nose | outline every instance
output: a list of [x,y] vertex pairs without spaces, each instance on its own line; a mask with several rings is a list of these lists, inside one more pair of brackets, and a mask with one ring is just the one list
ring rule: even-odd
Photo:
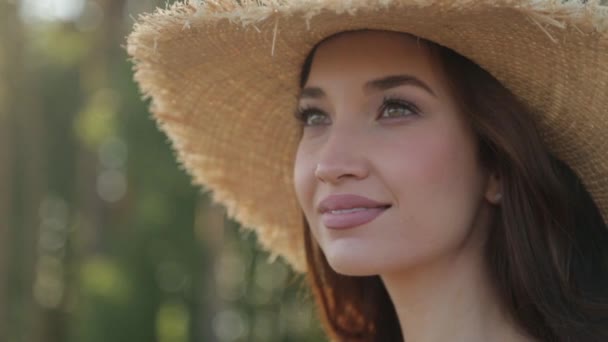
[[346,179],[363,179],[367,177],[369,172],[369,168],[365,156],[365,152],[362,140],[350,132],[334,132],[325,142],[320,151],[318,162],[316,166],[315,173],[316,178],[320,181],[326,183],[336,184]]

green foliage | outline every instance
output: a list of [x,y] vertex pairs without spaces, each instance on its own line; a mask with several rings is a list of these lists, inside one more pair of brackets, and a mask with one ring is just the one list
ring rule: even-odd
[[81,278],[80,280],[81,290],[84,296],[97,298],[114,305],[120,305],[120,303],[127,302],[131,296],[132,288],[126,280],[129,279],[124,272],[114,263],[101,257],[97,257],[83,263],[81,267]]
[[109,137],[115,132],[118,119],[117,116],[118,103],[117,102],[117,95],[112,89],[101,89],[94,93],[85,105],[74,121],[75,133],[81,142],[91,148],[93,148],[100,145],[105,137]]

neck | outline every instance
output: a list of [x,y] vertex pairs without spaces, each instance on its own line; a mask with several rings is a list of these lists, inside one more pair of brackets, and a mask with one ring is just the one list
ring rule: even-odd
[[515,326],[503,311],[499,298],[489,280],[481,252],[482,248],[470,248],[454,256],[447,257],[406,272],[383,275],[382,279],[395,307],[403,334],[408,342],[465,341],[529,341],[516,331]]

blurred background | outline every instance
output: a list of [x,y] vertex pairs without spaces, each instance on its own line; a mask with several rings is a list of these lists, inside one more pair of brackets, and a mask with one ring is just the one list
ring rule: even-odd
[[255,236],[244,231],[195,187],[175,162],[166,138],[155,127],[132,79],[131,65],[124,50],[125,38],[139,14],[167,4],[166,0],[0,0],[0,342],[105,342],[276,341],[324,341],[303,277],[294,273],[280,260],[268,264],[268,254],[257,249]]

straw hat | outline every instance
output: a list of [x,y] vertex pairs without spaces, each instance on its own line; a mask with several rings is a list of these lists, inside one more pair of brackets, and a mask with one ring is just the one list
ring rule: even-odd
[[299,136],[299,127],[292,115],[296,107],[300,72],[304,59],[316,43],[338,32],[361,29],[375,29],[407,32],[448,47],[476,62],[492,74],[533,109],[544,140],[554,155],[567,163],[582,179],[607,221],[608,217],[608,6],[598,1],[524,0],[208,0],[190,0],[140,17],[128,39],[128,52],[135,62],[135,78],[144,94],[152,98],[151,110],[159,126],[169,137],[179,160],[196,183],[211,191],[214,199],[226,207],[230,216],[257,232],[260,243],[275,256],[282,255],[297,271],[304,271],[303,221],[293,188],[292,169]]

